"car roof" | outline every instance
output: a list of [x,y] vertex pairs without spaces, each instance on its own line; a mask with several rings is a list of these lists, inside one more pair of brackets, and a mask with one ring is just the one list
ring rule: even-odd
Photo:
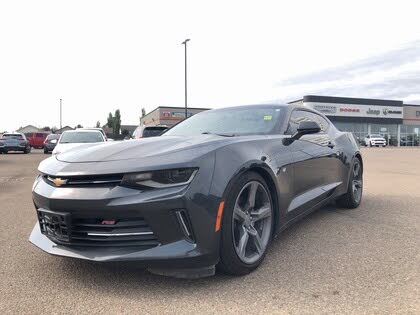
[[97,132],[102,134],[103,133],[99,130],[89,129],[78,129],[74,130],[68,130],[63,132],[63,134],[66,133],[73,133],[88,132]]
[[88,127],[84,128],[77,128],[73,131],[84,130],[96,130],[102,132],[103,130],[102,128],[98,128],[94,127],[90,128],[91,127]]

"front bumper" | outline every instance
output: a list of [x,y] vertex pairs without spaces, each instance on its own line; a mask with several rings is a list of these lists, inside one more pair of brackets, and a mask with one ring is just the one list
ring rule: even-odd
[[373,146],[386,146],[386,142],[384,141],[379,140],[377,141],[372,141],[369,143]]
[[53,151],[56,145],[54,143],[53,145],[49,144],[45,144],[44,146],[44,150],[45,149],[48,151]]
[[2,146],[1,145],[0,150],[5,151],[24,151],[26,150],[26,146]]
[[[79,187],[54,187],[41,176],[36,180],[33,190],[33,199],[36,209],[53,213],[64,213],[72,218],[83,218],[87,220],[93,218],[103,220],[142,218],[156,237],[157,244],[153,246],[108,243],[89,244],[57,241],[50,235],[46,235],[42,233],[39,222],[35,224],[29,239],[31,243],[48,253],[55,255],[101,262],[116,261],[136,261],[140,266],[156,268],[197,268],[216,265],[219,259],[219,233],[214,232],[217,207],[220,199],[214,196],[208,196],[212,177],[208,174],[209,169],[202,167],[193,181],[189,186],[185,186],[143,191],[117,186]],[[176,212],[183,211],[191,235],[187,234]],[[70,223],[70,240],[72,228]]]
[[201,252],[197,245],[186,240],[180,240],[175,242],[145,250],[138,250],[132,247],[91,247],[87,248],[79,247],[72,247],[56,244],[41,232],[38,222],[34,227],[30,236],[29,241],[47,253],[54,255],[74,258],[92,261],[101,262],[130,261],[136,261],[140,266],[147,267],[193,268],[215,265],[217,262],[213,254]]

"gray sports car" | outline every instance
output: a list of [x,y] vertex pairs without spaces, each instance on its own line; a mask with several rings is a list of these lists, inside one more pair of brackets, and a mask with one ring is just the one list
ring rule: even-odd
[[96,261],[134,261],[156,273],[180,277],[200,277],[213,275],[216,267],[229,274],[244,275],[258,267],[263,260],[272,237],[292,223],[325,204],[336,200],[340,207],[357,208],[362,200],[363,168],[362,156],[352,134],[338,131],[324,115],[310,109],[293,105],[253,105],[210,110],[195,115],[174,126],[160,137],[102,144],[75,151],[71,151],[48,158],[39,164],[39,174],[33,186],[33,199],[37,216],[37,222],[30,236],[31,242],[50,254]]

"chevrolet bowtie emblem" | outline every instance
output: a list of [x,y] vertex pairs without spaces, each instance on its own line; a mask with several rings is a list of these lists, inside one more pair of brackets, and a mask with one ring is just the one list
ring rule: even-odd
[[66,184],[67,182],[67,180],[64,180],[60,178],[55,178],[51,181],[57,186],[60,186]]

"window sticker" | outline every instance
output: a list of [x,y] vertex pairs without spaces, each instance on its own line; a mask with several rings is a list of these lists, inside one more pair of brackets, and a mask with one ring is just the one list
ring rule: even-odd
[[267,121],[273,120],[272,119],[272,115],[266,115],[265,117],[264,115],[264,120]]

